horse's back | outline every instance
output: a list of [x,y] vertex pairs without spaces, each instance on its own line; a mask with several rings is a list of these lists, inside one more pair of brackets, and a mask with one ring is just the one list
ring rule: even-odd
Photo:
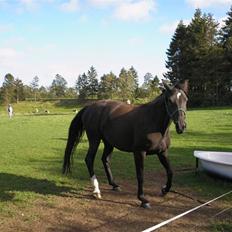
[[84,127],[87,132],[89,131],[93,131],[93,132],[97,133],[99,129],[99,125],[100,125],[102,119],[102,115],[105,109],[106,105],[106,101],[99,101],[97,102],[92,104],[86,107],[84,114],[83,112],[82,120]]
[[116,147],[122,150],[132,150],[127,148],[132,146],[133,141],[127,141],[133,139],[133,126],[132,119],[135,112],[136,107],[127,104],[122,102],[109,100],[103,100],[92,104],[87,107],[83,116],[83,123],[87,133],[95,134],[95,136],[99,136],[100,138],[108,141],[111,145]]

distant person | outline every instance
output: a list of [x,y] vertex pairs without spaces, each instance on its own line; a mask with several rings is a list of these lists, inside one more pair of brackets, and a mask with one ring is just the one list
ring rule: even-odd
[[11,104],[9,104],[8,107],[8,115],[10,119],[13,117],[13,108]]
[[130,105],[131,103],[131,102],[128,98],[126,102],[126,103]]

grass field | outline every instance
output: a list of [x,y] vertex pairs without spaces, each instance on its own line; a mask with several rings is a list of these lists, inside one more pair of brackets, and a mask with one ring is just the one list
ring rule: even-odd
[[[54,107],[53,110],[54,115],[23,115],[21,109],[12,120],[9,120],[2,109],[0,117],[0,138],[1,142],[0,151],[0,220],[4,218],[9,218],[22,210],[27,210],[33,203],[38,198],[47,202],[53,204],[53,196],[61,196],[66,192],[77,192],[82,190],[89,181],[87,170],[84,161],[85,154],[88,146],[85,136],[75,155],[73,172],[71,176],[66,177],[61,174],[61,170],[64,150],[66,144],[67,132],[70,122],[74,115],[71,109],[59,108]],[[227,182],[210,177],[202,173],[195,175],[195,172],[178,172],[178,170],[185,168],[195,168],[195,161],[193,154],[193,150],[203,150],[232,151],[232,108],[190,110],[187,114],[188,129],[186,133],[182,135],[177,135],[172,126],[172,145],[170,151],[170,161],[176,173],[174,177],[174,189],[179,187],[193,190],[206,199],[210,199],[232,189],[232,184]],[[134,163],[132,155],[123,153],[116,150],[112,160],[112,170],[116,179],[126,179],[129,181],[134,181],[135,177]],[[145,170],[155,172],[163,170],[156,157],[150,155],[145,162]],[[232,231],[231,221],[226,220],[218,222],[216,221],[212,222],[212,231]],[[104,173],[100,158],[103,147],[100,147],[95,164],[95,172],[100,178],[102,182],[107,182]],[[232,195],[223,199],[223,207],[231,207]],[[37,215],[30,215],[32,220]]]

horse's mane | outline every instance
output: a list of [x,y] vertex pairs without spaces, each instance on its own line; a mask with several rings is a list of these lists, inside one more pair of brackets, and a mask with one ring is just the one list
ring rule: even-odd
[[166,92],[163,92],[159,95],[153,100],[147,103],[147,105],[152,105],[150,104],[154,105],[162,103],[164,99],[165,93]]

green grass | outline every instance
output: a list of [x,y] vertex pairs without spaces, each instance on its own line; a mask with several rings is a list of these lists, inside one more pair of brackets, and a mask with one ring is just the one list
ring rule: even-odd
[[212,231],[215,232],[231,232],[232,230],[232,226],[231,222],[219,222],[217,223],[213,222]]
[[[88,146],[85,136],[75,153],[73,172],[71,176],[66,177],[61,174],[61,170],[64,150],[66,144],[67,132],[71,119],[75,116],[72,112],[73,106],[65,107],[63,106],[57,107],[54,103],[47,103],[40,108],[46,108],[50,104],[50,108],[56,115],[24,115],[24,112],[29,112],[36,105],[23,103],[15,107],[16,111],[16,116],[10,121],[4,113],[4,107],[1,111],[0,124],[0,138],[1,142],[0,151],[0,215],[10,216],[15,213],[15,208],[29,207],[30,203],[37,198],[42,198],[50,202],[52,196],[59,196],[68,192],[81,190],[89,181],[87,170],[84,161],[85,154]],[[173,126],[171,131],[172,143],[169,153],[170,160],[174,170],[186,168],[195,168],[195,160],[192,154],[194,150],[232,151],[232,108],[225,108],[221,109],[210,109],[192,110],[187,113],[188,131],[182,135],[176,135]],[[174,178],[174,188],[191,189],[206,199],[210,199],[232,189],[232,184],[228,182],[213,178],[203,173],[195,174],[195,172],[180,172],[176,171]],[[112,159],[112,170],[116,178],[121,180],[126,179],[135,181],[135,172],[133,156],[116,150]],[[156,156],[148,156],[145,162],[145,170],[154,172],[163,170]],[[100,158],[102,151],[102,145],[98,152],[95,164],[95,172],[100,177],[102,182],[107,182],[104,173]],[[228,196],[223,201],[223,205],[228,206],[231,204],[232,196]],[[227,224],[220,225],[214,224],[214,230],[218,232],[223,225],[226,229]]]

